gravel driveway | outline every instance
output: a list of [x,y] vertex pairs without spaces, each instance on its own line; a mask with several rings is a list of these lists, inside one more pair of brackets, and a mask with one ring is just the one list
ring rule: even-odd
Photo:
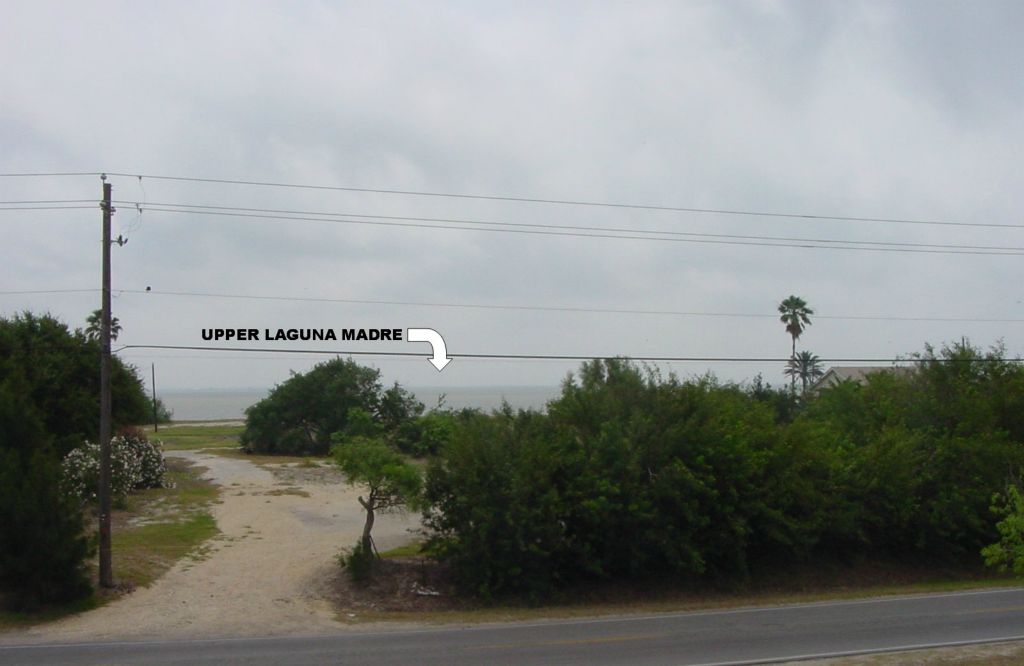
[[[185,558],[150,587],[138,590],[99,609],[33,628],[20,636],[22,640],[68,641],[114,639],[187,638],[268,635],[296,635],[336,632],[345,625],[337,622],[324,590],[340,550],[357,542],[365,517],[356,497],[362,491],[345,483],[337,470],[296,466],[276,467],[274,472],[246,461],[198,452],[169,452],[209,469],[205,476],[221,486],[221,502],[211,509],[222,535],[206,543],[208,552],[198,560]],[[373,534],[380,550],[402,545],[412,539],[409,529],[418,526],[418,516],[378,515]]]

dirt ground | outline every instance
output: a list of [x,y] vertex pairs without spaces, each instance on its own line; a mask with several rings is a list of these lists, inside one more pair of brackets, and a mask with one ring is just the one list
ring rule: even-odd
[[[184,457],[209,470],[204,474],[222,487],[221,500],[212,510],[221,534],[208,543],[198,559],[185,558],[148,588],[141,589],[95,610],[20,632],[19,640],[61,641],[163,638],[197,638],[235,636],[297,635],[336,632],[345,625],[336,619],[332,604],[335,557],[342,548],[356,543],[365,517],[356,497],[361,491],[347,484],[335,469],[297,465],[259,467],[249,462],[200,452],[176,451],[167,454]],[[378,515],[374,528],[375,541],[381,550],[401,546],[415,537],[409,530],[418,527],[417,516]]]

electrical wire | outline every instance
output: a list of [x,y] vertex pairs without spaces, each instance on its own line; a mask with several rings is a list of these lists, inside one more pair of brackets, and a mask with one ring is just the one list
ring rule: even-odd
[[69,204],[76,203],[80,204],[87,203],[99,204],[100,202],[95,199],[56,199],[52,200],[24,200],[0,201],[0,206],[17,205],[25,205],[56,204]]
[[780,212],[725,208],[691,207],[563,199],[556,199],[389,189],[318,185],[218,178],[209,178],[116,172],[94,172],[7,173],[0,173],[0,177],[46,177],[105,176],[184,182],[323,191],[331,191],[424,197],[559,205],[704,214],[853,222],[997,228],[1022,228],[1024,225],[1012,224],[935,220],[892,217],[878,217]]
[[[711,239],[707,238],[689,238],[603,233],[585,233],[566,231],[548,231],[533,229],[482,227],[458,227],[407,222],[387,222],[379,220],[335,219],[251,213],[234,213],[222,211],[204,211],[151,207],[147,211],[187,214],[290,221],[364,225],[460,231],[490,232],[561,237],[674,242],[738,246],[775,247],[861,251],[992,256],[1024,256],[1024,248],[999,247],[971,249],[972,246],[923,245],[919,247],[894,247],[888,246],[884,247],[866,246],[868,242],[859,243],[854,241],[816,241],[812,239],[805,239],[798,242],[779,242]],[[823,242],[834,243],[851,242],[857,245],[830,245],[814,244]]]
[[91,206],[73,205],[67,205],[63,206],[0,206],[0,211],[4,211],[55,210],[72,210],[95,209],[95,205]]
[[0,291],[0,295],[27,295],[48,294],[71,293],[91,293],[100,292],[102,289],[95,288],[91,289],[62,289],[40,290],[22,290]]
[[[516,304],[490,304],[384,300],[268,295],[234,294],[203,292],[130,289],[114,289],[115,295],[127,294],[268,301],[324,303],[465,309],[475,309],[509,311],[560,312],[590,314],[638,315],[661,316],[776,319],[779,315],[764,313],[742,313],[602,308],[592,308],[565,306],[540,306]],[[818,315],[813,318],[818,320],[853,321],[891,321],[914,322],[970,323],[1024,323],[1023,318],[946,317],[861,315]],[[0,296],[69,293],[99,293],[99,288],[87,289],[64,289],[0,291]]]
[[[676,237],[766,241],[790,243],[811,243],[845,245],[1002,251],[1013,251],[1024,252],[1024,247],[984,246],[914,243],[891,241],[865,241],[834,239],[763,236],[642,229],[517,222],[503,222],[456,218],[442,218],[308,211],[167,203],[155,203],[149,204],[165,212],[169,206],[184,212],[207,213],[214,214],[226,211],[234,213],[262,213],[286,216],[313,216],[322,217],[327,221],[362,223],[359,219],[336,219],[341,218],[362,218],[376,220],[412,221],[445,224],[475,225],[499,228],[529,228],[623,234],[639,234]],[[142,203],[131,201],[115,201],[116,204],[133,206],[141,210]],[[296,217],[305,221],[316,218]]]
[[[452,359],[533,360],[582,362],[598,359],[622,359],[640,362],[704,362],[727,363],[789,363],[791,358],[767,357],[689,357],[667,356],[581,355],[576,354],[562,355],[475,353],[453,353],[449,350],[447,356]],[[376,350],[335,350],[254,348],[215,346],[173,345],[125,345],[115,349],[115,353],[130,349],[143,349],[223,352],[309,354],[318,355],[351,356],[410,357],[427,358],[422,352],[407,352]],[[941,362],[1022,362],[1024,359],[925,359],[903,358],[818,358],[822,363],[919,363],[936,361]]]
[[669,206],[664,205],[600,202],[581,200],[557,199],[404,190],[314,185],[288,183],[142,174],[106,172],[110,176],[146,178],[157,180],[281,188],[336,191],[442,198],[545,204],[641,210],[711,214],[841,221],[962,226],[1006,226],[975,223],[899,218],[851,216],[772,212],[749,210]]

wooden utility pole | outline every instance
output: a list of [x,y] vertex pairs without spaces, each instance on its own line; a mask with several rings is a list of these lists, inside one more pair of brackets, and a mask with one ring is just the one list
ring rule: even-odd
[[112,185],[106,182],[106,174],[101,177],[103,184],[103,200],[101,206],[103,214],[102,269],[102,302],[100,327],[101,353],[100,380],[100,467],[98,496],[99,504],[99,584],[106,589],[114,587],[111,553],[111,453],[112,417],[111,378],[111,219],[114,210],[111,203]]

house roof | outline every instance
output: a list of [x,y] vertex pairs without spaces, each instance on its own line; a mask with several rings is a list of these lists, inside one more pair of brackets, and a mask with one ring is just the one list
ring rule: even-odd
[[879,373],[896,373],[902,375],[914,372],[914,368],[908,367],[880,366],[833,366],[811,387],[812,392],[835,386],[845,381],[853,381],[860,384],[866,383],[868,375]]

